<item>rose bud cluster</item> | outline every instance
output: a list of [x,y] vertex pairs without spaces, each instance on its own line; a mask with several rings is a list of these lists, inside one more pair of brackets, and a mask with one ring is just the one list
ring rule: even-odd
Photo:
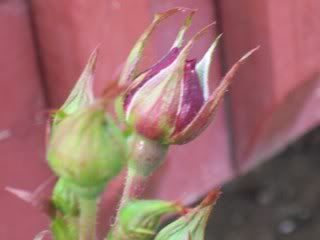
[[[130,154],[129,167],[134,173],[143,176],[148,176],[163,162],[169,146],[173,144],[186,144],[201,134],[212,121],[217,108],[229,86],[234,75],[241,65],[256,49],[252,50],[245,55],[229,70],[220,83],[211,94],[209,90],[209,75],[214,53],[221,35],[217,37],[200,61],[189,57],[190,50],[201,36],[209,30],[213,24],[206,26],[196,34],[184,45],[184,36],[191,23],[195,10],[180,8],[176,8],[156,15],[152,23],[145,31],[134,46],[128,58],[120,76],[119,85],[129,85],[122,97],[120,109],[122,119],[133,133],[129,143],[130,148],[134,150]],[[170,50],[159,62],[139,73],[137,69],[137,65],[142,57],[145,44],[158,24],[173,14],[189,11],[189,13]]]
[[[131,83],[123,98],[123,109],[126,123],[139,134],[147,138],[166,145],[187,143],[197,137],[209,124],[212,120],[215,112],[227,89],[234,74],[241,64],[254,50],[251,51],[239,60],[229,71],[214,91],[210,94],[208,85],[210,68],[213,56],[220,36],[216,39],[200,61],[188,58],[191,47],[195,44],[196,40],[201,36],[210,28],[212,23],[200,31],[182,48],[183,36],[190,23],[194,11],[191,11],[179,33],[176,41],[168,53],[157,63],[148,69],[139,74],[134,78],[130,79],[130,76],[136,76],[132,74],[127,77]],[[172,10],[159,16],[155,19],[162,19],[176,12]],[[133,51],[142,53],[135,48],[140,47],[142,51],[144,44],[138,41]],[[141,55],[135,55],[138,60]],[[142,36],[149,36],[145,32]],[[185,9],[176,9],[177,12]],[[132,62],[132,53],[129,63]],[[130,67],[134,70],[134,65]],[[147,39],[142,37],[144,41]]]

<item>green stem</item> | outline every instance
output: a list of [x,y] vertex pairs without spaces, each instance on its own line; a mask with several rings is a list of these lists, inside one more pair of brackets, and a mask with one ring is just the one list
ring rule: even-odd
[[129,168],[128,169],[123,192],[121,198],[116,218],[116,224],[118,221],[120,209],[122,209],[126,203],[132,199],[139,198],[142,193],[144,189],[147,178],[147,177],[140,176],[136,174],[136,173],[133,169]]
[[92,199],[80,198],[79,202],[80,206],[79,230],[79,240],[96,240],[96,220],[97,204],[97,200],[96,198]]

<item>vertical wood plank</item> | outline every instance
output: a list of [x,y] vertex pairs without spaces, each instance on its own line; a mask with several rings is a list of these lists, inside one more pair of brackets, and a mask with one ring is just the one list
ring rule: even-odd
[[319,80],[319,60],[320,52],[315,50],[320,49],[316,42],[319,37],[319,22],[314,11],[319,11],[319,3],[311,0],[303,1],[261,1],[245,0],[235,1],[227,0],[219,1],[223,30],[225,34],[225,46],[226,63],[229,67],[243,52],[257,45],[261,45],[261,50],[245,64],[232,87],[232,107],[234,134],[236,145],[236,154],[241,170],[247,170],[284,148],[290,142],[319,123],[319,114],[309,110],[320,100],[315,96]]
[[46,217],[33,208],[31,205],[26,203],[9,193],[5,191],[5,187],[12,187],[30,190],[34,189],[49,176],[49,172],[46,167],[43,142],[44,138],[44,130],[43,132],[45,103],[38,66],[36,61],[35,46],[33,41],[29,10],[25,0],[0,1],[0,40],[1,38],[0,50],[1,54],[0,59],[0,94],[1,98],[0,105],[1,116],[0,121],[0,167],[1,171],[0,178],[0,195],[1,203],[0,210],[1,214],[0,219],[0,239],[10,239],[14,240],[27,239],[32,239],[39,232],[47,228]]
[[112,0],[108,1],[100,0],[72,0],[68,1],[60,0],[50,0],[46,1],[38,0],[32,0],[32,6],[43,68],[48,90],[50,104],[55,107],[59,106],[64,100],[75,82],[79,76],[85,64],[90,53],[99,45],[100,47],[95,88],[98,94],[101,89],[107,82],[111,80],[120,64],[125,60],[130,49],[134,42],[149,22],[149,13],[147,7],[147,1],[142,0],[132,1],[124,1]]

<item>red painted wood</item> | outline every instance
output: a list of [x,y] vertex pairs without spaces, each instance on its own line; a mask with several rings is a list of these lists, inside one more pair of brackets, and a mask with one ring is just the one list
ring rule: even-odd
[[50,0],[46,1],[38,0],[32,0],[32,6],[39,45],[41,59],[45,76],[51,106],[56,107],[62,104],[76,80],[79,76],[85,64],[90,53],[99,45],[100,47],[95,88],[99,92],[105,84],[113,78],[117,68],[123,63],[132,45],[144,28],[149,22],[149,14],[146,2],[142,0],[132,1],[76,0],[65,1],[63,0]]
[[[1,189],[8,185],[32,190],[49,175],[44,158],[43,131],[41,113],[45,108],[38,67],[36,62],[35,49],[39,52],[47,92],[51,107],[57,107],[62,103],[79,75],[92,49],[101,44],[95,89],[98,94],[106,82],[112,79],[117,67],[124,61],[133,43],[150,21],[154,13],[176,6],[199,8],[189,35],[215,19],[213,2],[208,0],[193,1],[189,0],[160,1],[80,0],[31,0],[37,47],[32,36],[29,12],[23,0],[8,0],[0,2],[0,29],[1,41],[0,74],[5,81],[0,81],[1,96],[0,109],[3,113],[0,122],[0,143],[1,159],[0,166],[3,170],[0,180]],[[224,55],[227,68],[249,49],[261,44],[261,49],[241,69],[231,89],[232,115],[236,157],[241,171],[247,170],[276,152],[309,129],[318,124],[320,119],[319,112],[315,110],[319,104],[320,33],[319,18],[320,3],[316,0],[294,1],[285,0],[280,2],[275,0],[216,0],[219,4],[220,21],[224,35]],[[214,186],[233,177],[226,128],[226,119],[221,106],[214,123],[200,138],[185,146],[173,147],[167,162],[154,177],[147,196],[191,202]],[[31,239],[35,233],[45,228],[46,219],[28,205],[0,190],[2,207],[0,221],[0,239]],[[149,48],[143,65],[147,65],[162,56],[171,44],[182,18],[176,17],[159,28]],[[111,211],[121,190],[121,182],[117,179],[109,188],[102,205],[103,214]],[[215,35],[213,30],[207,37],[200,41],[191,54],[197,56],[202,54]],[[219,61],[213,67],[212,81],[213,89],[221,75]],[[103,230],[110,223],[110,219],[105,218],[99,222]],[[20,231],[14,231],[12,226],[18,227]]]
[[0,94],[1,98],[0,105],[1,116],[0,121],[0,167],[1,171],[0,178],[0,239],[20,240],[23,239],[33,239],[34,235],[47,227],[47,218],[34,209],[29,205],[5,191],[5,187],[13,187],[25,189],[33,189],[46,179],[49,173],[44,160],[43,143],[43,114],[45,101],[44,100],[36,58],[35,52],[35,48],[32,36],[30,24],[29,11],[24,1],[12,0],[10,1],[0,1],[0,40],[1,38],[0,50],[1,54],[0,59]]
[[320,54],[319,48],[320,28],[318,11],[320,10],[320,2],[315,0],[299,1],[285,1],[267,0],[263,1],[247,0],[234,1],[230,0],[219,1],[221,9],[222,25],[225,36],[225,46],[226,62],[229,67],[242,53],[257,45],[261,45],[261,49],[249,62],[241,71],[232,87],[232,109],[237,158],[239,163],[240,169],[245,170],[264,160],[313,127],[319,124],[320,114],[316,109],[319,104],[319,99],[317,91],[319,86]]

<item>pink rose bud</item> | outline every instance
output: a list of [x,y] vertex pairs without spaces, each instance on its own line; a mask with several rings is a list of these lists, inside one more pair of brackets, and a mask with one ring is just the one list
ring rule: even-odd
[[193,11],[188,17],[184,25],[181,29],[173,46],[166,56],[157,63],[145,71],[135,77],[123,97],[123,107],[125,120],[128,126],[135,130],[137,133],[149,139],[154,140],[163,144],[183,144],[192,140],[200,134],[211,122],[218,104],[222,99],[235,73],[243,61],[253,53],[256,49],[251,50],[234,65],[225,76],[217,88],[210,95],[208,86],[209,76],[209,71],[213,55],[220,36],[215,40],[204,56],[198,63],[196,59],[188,59],[189,52],[195,41],[207,31],[212,24],[209,25],[200,31],[182,48],[183,35],[190,24]]

